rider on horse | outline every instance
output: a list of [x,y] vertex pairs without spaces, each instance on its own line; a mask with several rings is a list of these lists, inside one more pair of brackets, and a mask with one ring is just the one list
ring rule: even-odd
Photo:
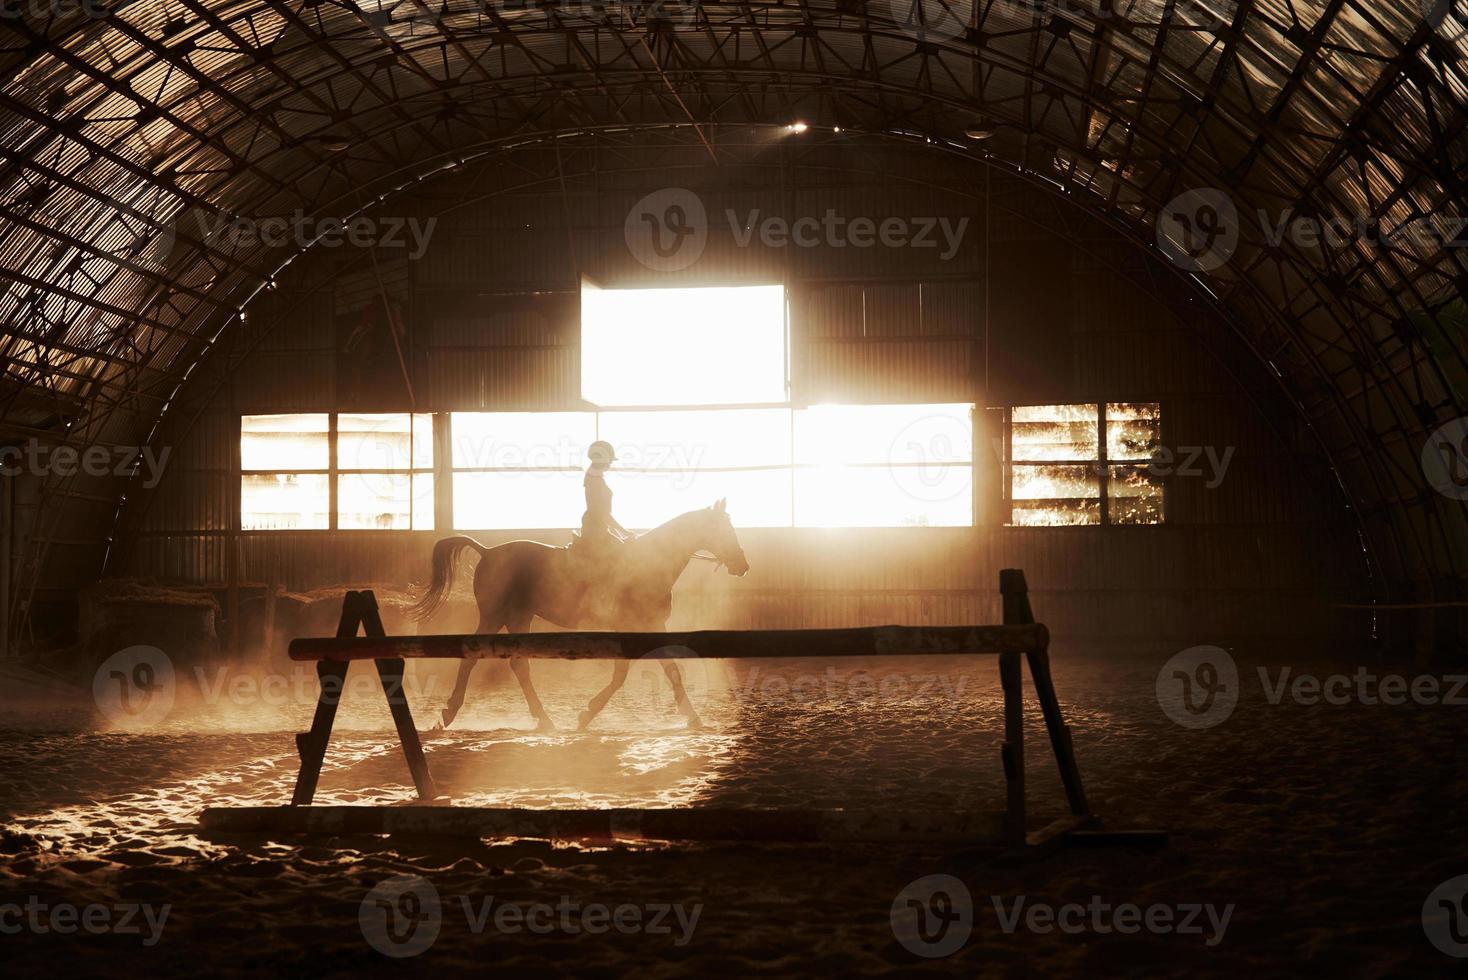
[[622,526],[612,515],[612,492],[606,482],[604,474],[616,457],[610,442],[598,440],[589,447],[587,455],[590,461],[584,480],[586,507],[583,516],[578,546],[585,554],[598,560],[606,560],[613,556],[616,545],[633,539],[634,535]]

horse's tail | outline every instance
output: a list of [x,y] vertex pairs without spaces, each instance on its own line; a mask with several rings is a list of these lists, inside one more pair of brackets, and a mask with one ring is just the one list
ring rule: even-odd
[[424,621],[433,615],[443,603],[458,565],[459,554],[463,549],[472,547],[483,555],[486,549],[478,542],[468,536],[460,535],[441,539],[434,545],[432,556],[432,577],[427,591],[411,605],[410,612],[415,620]]

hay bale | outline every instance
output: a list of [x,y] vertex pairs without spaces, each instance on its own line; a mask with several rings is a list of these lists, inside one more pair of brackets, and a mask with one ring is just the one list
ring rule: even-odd
[[159,648],[177,663],[210,661],[220,653],[218,626],[221,609],[211,593],[202,589],[138,579],[104,579],[80,591],[79,600],[79,636],[85,656],[104,658],[114,652],[134,645],[147,645]]

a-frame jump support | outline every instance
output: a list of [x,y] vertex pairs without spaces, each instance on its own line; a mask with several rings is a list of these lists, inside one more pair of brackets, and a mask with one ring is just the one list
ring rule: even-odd
[[[307,806],[313,801],[331,732],[351,660],[319,660],[317,664],[320,691],[311,730],[295,736],[301,765],[292,800],[292,806]],[[375,662],[406,759],[420,799],[431,800],[438,796],[404,690],[405,661],[401,658],[380,658]],[[375,595],[370,591],[349,591],[345,594],[337,638],[356,637],[360,628],[368,638],[386,638]]]

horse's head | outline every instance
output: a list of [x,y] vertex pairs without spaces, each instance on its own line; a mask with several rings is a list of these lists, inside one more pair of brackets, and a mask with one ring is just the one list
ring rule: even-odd
[[725,499],[721,499],[705,511],[708,516],[706,531],[700,543],[700,547],[711,552],[732,575],[743,576],[749,571],[749,564],[727,512]]

